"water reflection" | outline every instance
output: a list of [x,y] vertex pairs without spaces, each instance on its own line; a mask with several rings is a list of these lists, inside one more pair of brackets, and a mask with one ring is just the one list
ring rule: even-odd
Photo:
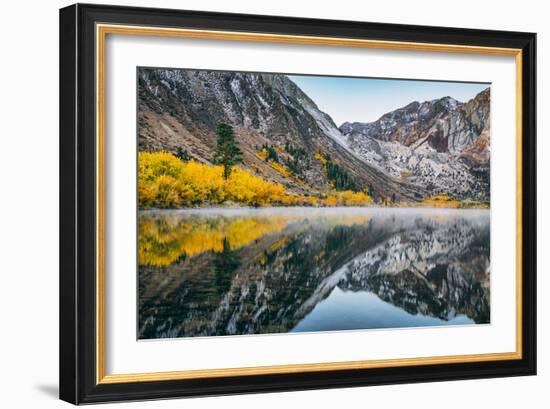
[[139,338],[152,338],[247,334],[465,324],[470,323],[488,323],[490,319],[489,264],[489,210],[382,209],[299,209],[279,208],[254,210],[242,209],[220,210],[146,211],[139,214]]

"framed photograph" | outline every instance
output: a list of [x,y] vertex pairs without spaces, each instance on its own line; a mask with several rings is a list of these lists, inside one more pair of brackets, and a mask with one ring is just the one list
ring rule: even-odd
[[99,402],[526,375],[536,374],[536,327],[535,34],[527,33],[75,4],[60,11],[60,235],[60,398],[74,404]]

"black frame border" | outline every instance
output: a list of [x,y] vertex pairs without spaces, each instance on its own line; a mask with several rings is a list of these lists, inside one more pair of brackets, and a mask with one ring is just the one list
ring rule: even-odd
[[[60,9],[60,255],[60,399],[74,404],[214,395],[269,392],[422,382],[528,375],[536,375],[536,76],[536,34],[528,33],[373,23],[161,9],[77,4]],[[314,36],[510,48],[522,50],[522,280],[522,359],[514,360],[329,371],[130,383],[96,384],[96,128],[95,23],[120,24]]]

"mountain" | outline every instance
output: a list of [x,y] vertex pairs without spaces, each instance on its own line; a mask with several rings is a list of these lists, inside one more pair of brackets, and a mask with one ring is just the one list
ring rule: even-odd
[[417,201],[429,196],[448,195],[454,199],[490,202],[490,88],[484,90],[465,104],[449,97],[423,102],[414,101],[370,123],[346,122],[337,127],[331,117],[319,109],[313,100],[285,75],[193,70],[139,68],[138,73],[138,100],[139,150],[144,151],[164,150],[169,151],[185,150],[191,159],[204,163],[211,164],[216,143],[215,129],[218,124],[227,123],[235,129],[236,139],[243,153],[242,167],[269,181],[280,183],[290,192],[302,195],[316,194],[333,189],[342,190],[368,191],[376,200]]
[[490,91],[488,87],[466,103],[461,103],[451,97],[447,97],[421,103],[415,101],[401,108],[386,114],[376,121],[370,123],[346,122],[340,126],[346,145],[369,164],[394,177],[425,188],[433,195],[445,193],[459,199],[489,201],[490,139]]
[[[316,105],[300,88],[284,75],[168,69],[139,68],[138,73],[138,100],[139,150],[144,151],[166,150],[175,152],[177,148],[186,150],[190,158],[203,163],[211,163],[216,142],[215,129],[218,124],[225,123],[233,126],[239,146],[243,152],[243,167],[267,180],[283,184],[291,192],[302,194],[317,193],[331,189],[340,184],[341,190],[367,190],[378,200],[392,197],[396,200],[418,200],[428,194],[425,188],[387,174],[385,170],[364,160],[360,153],[347,145],[346,139],[329,115],[321,111]],[[331,164],[331,172],[327,172],[327,161]]]

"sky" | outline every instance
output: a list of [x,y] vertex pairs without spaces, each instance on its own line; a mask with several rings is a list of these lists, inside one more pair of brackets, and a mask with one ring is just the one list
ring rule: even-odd
[[330,115],[338,127],[344,122],[371,122],[376,120],[386,113],[402,107],[414,101],[422,102],[448,96],[464,103],[489,86],[487,83],[468,83],[380,79],[318,76],[288,75],[290,79],[294,82],[315,102],[320,109]]

